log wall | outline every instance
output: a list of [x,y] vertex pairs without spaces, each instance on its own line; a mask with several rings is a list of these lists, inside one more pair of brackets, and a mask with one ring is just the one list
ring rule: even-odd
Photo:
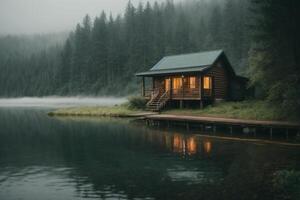
[[214,98],[217,99],[227,99],[228,97],[228,91],[229,85],[228,74],[222,63],[219,63],[215,65],[205,74],[213,77],[213,82]]

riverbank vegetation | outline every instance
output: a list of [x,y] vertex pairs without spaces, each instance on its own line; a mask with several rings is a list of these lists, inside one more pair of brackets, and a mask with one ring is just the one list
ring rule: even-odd
[[130,117],[140,113],[144,111],[129,108],[127,104],[122,104],[124,105],[107,106],[87,107],[82,107],[64,108],[53,111],[48,114],[48,115],[53,116],[100,116],[106,117],[104,116],[111,117]]
[[171,109],[163,111],[162,113],[165,114],[186,115],[199,116],[222,117],[227,118],[245,119],[260,120],[283,120],[287,121],[288,120],[293,121],[298,120],[296,116],[289,115],[289,116],[285,115],[283,111],[279,108],[271,105],[263,101],[255,101],[251,101],[235,102],[224,102],[209,106],[208,106],[203,109],[188,108],[178,109]]
[[[284,115],[284,112],[277,107],[272,106],[264,101],[255,101],[251,101],[235,102],[224,102],[208,106],[203,109],[187,108],[179,109],[167,109],[160,113],[163,114],[170,114],[177,115],[198,116],[219,117],[226,118],[246,119],[259,120],[276,120],[293,121],[297,121],[297,117],[292,115]],[[144,114],[151,114],[151,112],[145,110],[145,100],[141,98],[137,97],[130,97],[128,102],[120,105],[110,106],[86,107],[63,108],[49,113],[49,115],[54,116],[98,116],[121,117],[128,117],[141,116]]]

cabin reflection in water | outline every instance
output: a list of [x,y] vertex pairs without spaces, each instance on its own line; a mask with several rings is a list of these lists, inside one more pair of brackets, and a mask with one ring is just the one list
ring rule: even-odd
[[170,137],[169,139],[173,140],[173,144],[172,148],[171,148],[174,153],[180,153],[184,155],[193,155],[198,153],[202,153],[208,154],[210,153],[212,149],[212,145],[211,141],[207,140],[205,140],[201,141],[200,138],[195,137],[197,136],[188,136],[180,134],[173,134],[175,135],[170,135]]
[[198,154],[208,155],[212,152],[212,148],[213,146],[211,140],[207,138],[200,137],[196,135],[191,135],[176,133],[165,132],[159,131],[154,131],[152,130],[147,132],[144,134],[138,135],[142,137],[145,142],[150,143],[153,145],[162,147],[164,149],[177,154],[190,156]]
[[210,154],[212,150],[212,144],[210,140],[208,139],[203,139],[197,136],[193,135],[188,135],[176,133],[172,134],[168,132],[148,132],[146,139],[149,142],[156,144],[163,147],[172,152],[183,155],[207,154]]

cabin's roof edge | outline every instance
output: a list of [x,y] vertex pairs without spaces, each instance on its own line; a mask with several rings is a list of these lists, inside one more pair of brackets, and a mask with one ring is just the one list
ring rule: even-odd
[[156,75],[171,74],[182,73],[197,72],[201,72],[211,67],[211,65],[206,65],[202,66],[194,66],[187,68],[186,67],[184,68],[171,69],[157,70],[150,70],[145,72],[141,72],[134,74],[137,76],[145,76]]

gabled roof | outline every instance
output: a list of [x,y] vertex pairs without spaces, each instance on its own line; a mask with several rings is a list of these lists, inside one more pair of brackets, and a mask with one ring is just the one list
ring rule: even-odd
[[167,56],[162,59],[153,67],[150,70],[146,72],[138,73],[135,75],[140,76],[154,75],[163,74],[167,74],[185,72],[203,71],[212,65],[223,52],[223,50],[216,50],[212,51],[202,52],[186,54],[170,56]]

